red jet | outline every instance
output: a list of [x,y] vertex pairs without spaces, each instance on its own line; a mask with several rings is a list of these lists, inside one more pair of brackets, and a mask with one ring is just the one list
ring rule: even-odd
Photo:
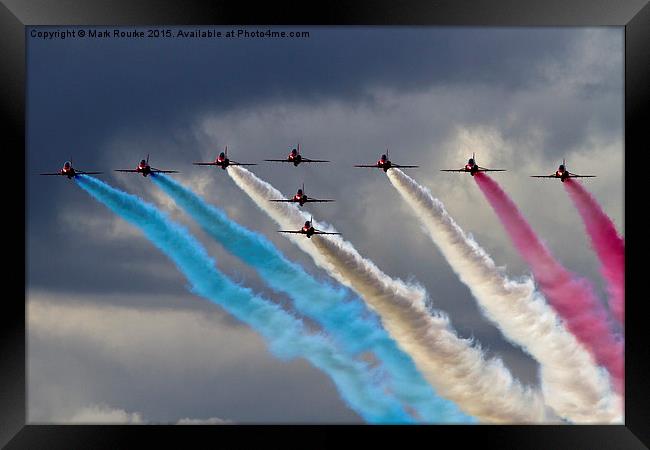
[[378,168],[384,170],[386,173],[391,167],[398,168],[417,168],[420,166],[412,165],[404,165],[394,164],[389,160],[388,155],[389,153],[387,148],[386,150],[386,154],[382,154],[379,160],[375,164],[369,165],[356,165],[353,167],[370,168]]
[[500,171],[507,171],[504,169],[491,169],[480,167],[476,162],[475,154],[473,153],[472,158],[468,159],[467,163],[463,168],[457,169],[441,169],[441,171],[448,172],[469,172],[473,177],[477,172]]
[[566,166],[564,158],[562,164],[560,165],[555,173],[548,175],[534,175],[530,177],[539,178],[560,178],[561,182],[565,182],[569,178],[578,178],[593,177],[597,177],[594,175],[579,175],[569,172]]
[[137,167],[134,169],[115,169],[115,171],[120,172],[135,173],[139,173],[146,177],[151,174],[160,173],[179,173],[178,171],[168,170],[162,170],[151,167],[148,162],[149,160],[149,153],[146,159],[141,160]]
[[334,202],[335,200],[326,199],[326,200],[317,199],[309,197],[305,194],[304,187],[304,182],[301,189],[300,187],[294,196],[288,199],[273,199],[269,201],[276,202],[288,202],[299,203],[300,206],[302,206],[306,203],[317,202]]
[[293,148],[286,159],[266,159],[263,161],[276,162],[284,162],[293,163],[296,168],[300,163],[326,163],[331,161],[323,160],[318,160],[305,158],[301,155],[300,150],[300,146],[299,142],[297,148]]
[[282,233],[303,234],[308,238],[310,238],[314,235],[339,235],[342,233],[336,232],[326,232],[315,229],[312,224],[313,218],[310,220],[305,222],[303,227],[299,230],[295,231],[283,230],[277,232]]
[[52,173],[42,173],[39,175],[54,176],[67,176],[70,180],[77,175],[81,174],[88,175],[102,174],[104,172],[87,172],[74,169],[70,161],[66,161],[63,166],[58,172]]
[[219,166],[224,170],[230,165],[234,165],[246,166],[257,165],[253,163],[240,163],[233,161],[229,160],[227,152],[228,146],[225,147],[225,152],[221,152],[216,159],[212,162],[197,162],[193,163],[194,165],[211,166]]

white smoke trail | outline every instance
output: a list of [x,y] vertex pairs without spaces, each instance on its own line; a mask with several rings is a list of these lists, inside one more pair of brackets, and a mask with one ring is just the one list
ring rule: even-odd
[[[499,423],[535,423],[554,420],[553,414],[546,410],[541,394],[523,386],[515,380],[500,359],[485,360],[480,349],[473,346],[471,341],[459,338],[455,333],[446,316],[441,313],[431,313],[426,304],[427,292],[421,287],[408,284],[385,275],[376,265],[362,257],[351,244],[336,236],[308,240],[299,234],[289,238],[313,258],[316,264],[325,269],[338,281],[356,291],[379,315],[386,329],[404,350],[411,355],[418,368],[440,395],[455,402],[462,410],[484,422]],[[228,172],[237,185],[253,199],[256,204],[281,226],[290,229],[298,228],[309,217],[292,204],[268,202],[272,198],[279,198],[280,192],[245,169],[236,166],[228,168]]]
[[390,181],[421,221],[424,228],[462,282],[467,285],[487,318],[497,324],[505,337],[512,342],[519,345],[541,364],[540,372],[543,392],[547,402],[560,416],[579,423],[622,423],[622,399],[611,388],[606,370],[598,367],[591,355],[564,326],[553,309],[535,289],[533,280],[529,278],[519,281],[510,280],[496,265],[487,253],[455,223],[439,200],[433,197],[428,189],[422,186],[398,169],[390,169],[387,174]]

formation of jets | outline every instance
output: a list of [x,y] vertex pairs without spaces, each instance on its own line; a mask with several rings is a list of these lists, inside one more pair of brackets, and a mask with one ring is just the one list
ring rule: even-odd
[[[306,203],[321,203],[334,202],[334,199],[319,199],[310,197],[306,195],[304,184],[297,190],[296,194],[286,199],[268,199],[272,202],[287,202],[296,203],[301,207]],[[229,166],[246,166],[257,165],[253,163],[239,163],[228,158],[228,150],[227,145],[224,151],[219,154],[213,162],[194,162],[193,165],[219,167],[224,170]],[[458,169],[440,169],[444,172],[451,172],[468,173],[473,176],[480,172],[498,172],[507,171],[503,169],[493,169],[482,167],[477,164],[475,153],[464,166]],[[275,162],[285,162],[292,163],[296,167],[302,163],[329,163],[329,160],[311,159],[303,157],[300,151],[300,143],[297,148],[293,148],[286,159],[268,159],[264,161]],[[386,172],[391,168],[418,168],[418,165],[403,165],[392,163],[387,150],[375,164],[358,164],[353,167],[366,168],[376,168]],[[180,173],[174,170],[163,170],[152,167],[149,163],[149,154],[146,159],[142,159],[135,169],[114,169],[118,172],[138,173],[145,177],[151,174],[162,173]],[[530,175],[535,178],[554,178],[564,182],[570,178],[588,178],[595,177],[595,175],[580,175],[569,172],[564,159],[556,171],[549,175]],[[341,234],[334,232],[327,232],[316,229],[313,225],[313,221],[309,220],[298,230],[280,230],[279,233],[300,234],[310,238],[314,235],[330,235]],[[88,172],[74,169],[71,161],[66,161],[61,169],[57,172],[39,174],[50,176],[64,176],[71,179],[77,175],[93,175],[100,174],[104,172]]]

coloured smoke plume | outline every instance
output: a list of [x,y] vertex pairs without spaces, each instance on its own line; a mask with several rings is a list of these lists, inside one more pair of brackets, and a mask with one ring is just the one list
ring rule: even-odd
[[615,336],[610,328],[606,311],[596,296],[590,283],[565,269],[553,256],[545,245],[538,237],[513,202],[494,180],[484,174],[478,173],[473,177],[496,213],[522,258],[528,263],[536,281],[550,304],[564,321],[567,327],[593,354],[597,362],[608,370],[613,380],[614,388],[622,395],[624,375],[623,346],[622,338]]
[[202,245],[182,226],[174,222],[152,205],[135,196],[116,189],[101,181],[91,177],[80,175],[75,178],[81,188],[128,222],[139,228],[150,241],[172,260],[190,283],[192,292],[215,303],[262,335],[275,355],[284,359],[303,357],[330,376],[345,402],[367,421],[373,423],[413,423],[412,419],[394,397],[387,394],[377,386],[374,372],[367,364],[348,358],[324,336],[309,333],[301,320],[291,315],[275,304],[257,295],[252,291],[233,282],[214,267],[214,263]]
[[619,235],[613,222],[604,212],[594,197],[577,181],[567,179],[564,184],[583,221],[593,247],[601,264],[601,272],[607,284],[607,288],[610,296],[609,300],[610,308],[621,325],[624,323],[624,295],[625,273],[625,246],[623,238]]
[[[379,315],[385,328],[405,351],[410,354],[419,369],[440,395],[455,402],[462,410],[484,422],[499,423],[537,423],[556,419],[546,408],[540,393],[525,387],[515,380],[499,358],[486,360],[481,350],[472,345],[471,341],[459,338],[452,328],[446,316],[437,312],[432,313],[426,305],[426,292],[422,287],[408,284],[390,277],[384,273],[373,263],[362,257],[351,244],[336,236],[316,237],[309,240],[299,234],[289,238],[311,256],[317,265],[325,269],[337,280],[357,292]],[[229,167],[227,171],[237,185],[253,199],[256,204],[281,226],[297,228],[309,217],[292,204],[268,202],[272,198],[278,198],[280,192],[245,169],[238,167]]]
[[529,278],[518,281],[510,280],[495,264],[489,255],[470,237],[463,231],[447,212],[441,201],[433,197],[429,190],[398,169],[394,168],[387,172],[389,180],[421,221],[425,230],[455,272],[477,300],[484,314],[497,325],[508,340],[519,345],[540,363],[542,387],[548,404],[561,416],[569,420],[580,423],[622,422],[622,399],[612,392],[607,374],[595,364],[590,354],[560,322],[556,313],[535,290],[533,281]]
[[231,220],[224,211],[208,203],[194,192],[170,177],[161,174],[152,176],[152,181],[174,200],[175,204],[180,207],[194,219],[206,233],[227,250],[255,269],[265,282],[274,290],[288,295],[297,311],[314,320],[332,337],[341,348],[353,357],[357,357],[366,352],[373,352],[387,372],[381,383],[404,404],[413,409],[421,421],[428,423],[466,423],[474,420],[462,414],[454,404],[437,396],[431,386],[418,371],[410,357],[403,352],[383,329],[378,318],[368,310],[363,302],[346,289],[314,278],[299,265],[287,259],[274,244],[261,234],[254,232]]

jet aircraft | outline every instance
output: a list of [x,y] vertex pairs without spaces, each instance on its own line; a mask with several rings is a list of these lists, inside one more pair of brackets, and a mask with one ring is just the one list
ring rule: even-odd
[[317,199],[307,196],[305,192],[304,183],[303,183],[301,188],[299,188],[294,196],[290,198],[286,199],[272,199],[269,201],[276,202],[288,202],[299,203],[300,206],[302,206],[306,203],[319,202],[317,203],[332,202],[336,200],[326,199]]
[[149,153],[146,159],[142,159],[135,169],[115,169],[115,171],[120,172],[135,173],[139,173],[146,177],[151,174],[160,173],[179,173],[178,171],[170,170],[162,170],[154,168],[149,165]]
[[386,154],[382,154],[379,160],[374,164],[366,165],[360,164],[362,165],[356,165],[353,167],[370,168],[378,168],[384,170],[386,173],[391,167],[398,168],[417,168],[420,166],[414,165],[401,165],[392,163],[389,158],[389,152],[386,148]]
[[597,177],[594,175],[580,175],[569,172],[566,167],[566,163],[564,158],[562,164],[560,164],[558,168],[553,174],[547,175],[534,175],[530,177],[539,178],[560,178],[561,182],[565,182],[569,178],[578,178]]
[[278,162],[293,163],[296,168],[300,163],[326,163],[331,161],[325,160],[310,159],[302,156],[300,152],[300,145],[298,142],[297,148],[293,148],[289,154],[286,159],[265,159],[264,161],[274,162]]
[[257,164],[251,163],[240,163],[235,161],[231,161],[228,157],[228,147],[226,146],[224,152],[221,152],[213,162],[194,162],[193,165],[208,166],[218,166],[225,170],[229,166],[237,166],[235,165],[244,166],[251,166]]
[[302,234],[309,238],[310,238],[314,235],[339,235],[342,233],[336,232],[326,232],[319,230],[315,229],[312,223],[314,218],[309,219],[311,220],[305,222],[302,228],[298,230],[279,230],[278,233]]
[[467,164],[463,167],[459,169],[441,169],[441,171],[446,172],[469,172],[473,176],[479,172],[485,172],[492,171],[490,172],[507,171],[504,169],[490,169],[479,166],[476,162],[476,160],[474,152],[472,158],[469,158]]
[[42,173],[39,175],[54,176],[66,176],[69,180],[79,174],[90,175],[102,174],[104,172],[87,172],[79,170],[74,169],[71,161],[66,161],[63,166],[58,172],[48,173]]

